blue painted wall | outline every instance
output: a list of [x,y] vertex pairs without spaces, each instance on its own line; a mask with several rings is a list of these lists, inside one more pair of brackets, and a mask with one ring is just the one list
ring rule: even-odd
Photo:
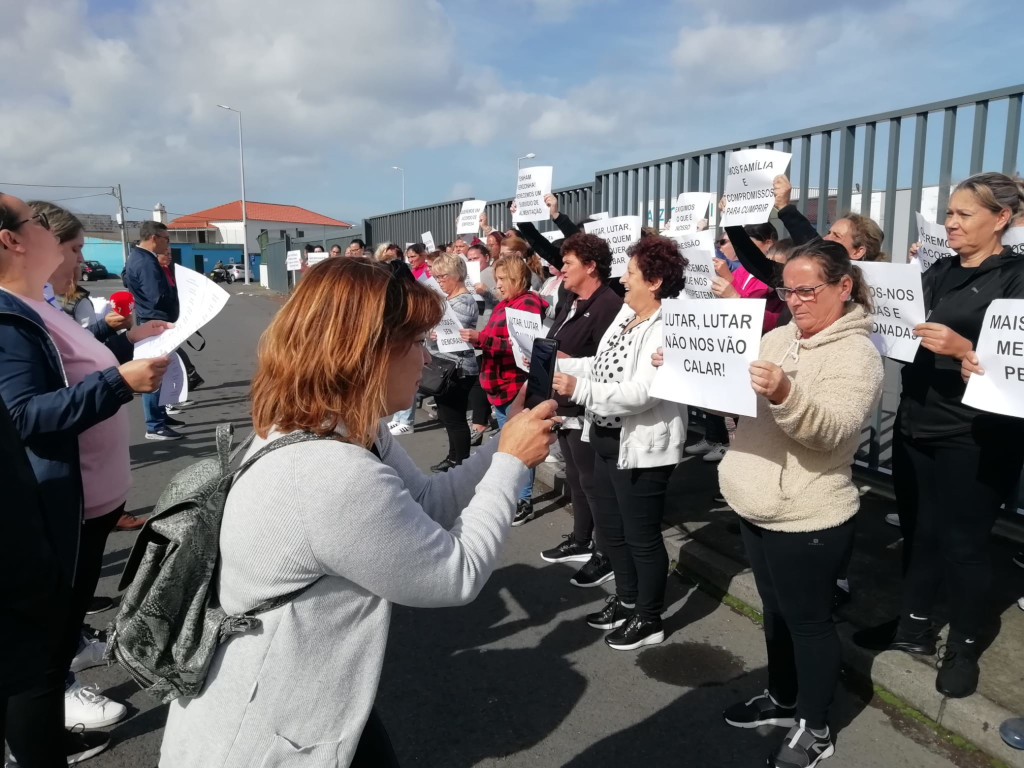
[[[180,244],[172,243],[171,248],[174,261],[186,267],[208,274],[219,259],[226,265],[233,263],[242,264],[242,245],[202,244]],[[104,265],[112,276],[119,276],[124,266],[122,244],[118,241],[110,241],[97,238],[87,237],[83,249],[83,259],[87,261],[97,261]],[[257,255],[249,267],[258,281],[258,270],[259,258]]]
[[124,266],[123,249],[120,241],[111,241],[90,237],[86,237],[83,249],[83,259],[87,261],[97,261],[104,265],[113,277],[119,275]]

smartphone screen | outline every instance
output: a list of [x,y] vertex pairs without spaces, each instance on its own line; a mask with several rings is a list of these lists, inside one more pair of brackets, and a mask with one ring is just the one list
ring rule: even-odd
[[526,408],[532,408],[542,402],[551,398],[553,379],[556,369],[556,363],[558,347],[558,340],[546,338],[538,338],[534,340],[527,385],[527,391],[525,402]]

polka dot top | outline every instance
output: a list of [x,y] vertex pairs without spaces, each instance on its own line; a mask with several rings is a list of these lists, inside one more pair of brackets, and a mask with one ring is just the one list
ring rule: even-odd
[[[616,333],[608,339],[607,346],[602,346],[595,358],[592,371],[592,381],[603,383],[621,382],[626,379],[625,369],[632,359],[632,350],[637,335],[636,331],[645,324],[641,323],[629,330],[625,328],[635,319],[634,315],[625,320],[619,327]],[[599,416],[590,412],[590,418],[595,425],[610,428],[621,428],[621,417],[617,416],[613,417]]]

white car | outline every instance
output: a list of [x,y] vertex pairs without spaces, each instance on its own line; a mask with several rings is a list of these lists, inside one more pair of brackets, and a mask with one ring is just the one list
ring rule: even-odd
[[226,266],[226,271],[233,281],[239,281],[244,280],[244,266],[239,264],[230,264]]

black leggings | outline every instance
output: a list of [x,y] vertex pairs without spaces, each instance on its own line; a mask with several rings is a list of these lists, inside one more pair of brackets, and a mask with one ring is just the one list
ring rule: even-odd
[[636,604],[636,611],[643,619],[659,619],[663,610],[668,568],[668,559],[661,530],[667,486],[675,465],[638,469],[621,469],[617,468],[619,445],[619,430],[592,426],[590,436],[595,456],[591,495],[595,522],[604,554],[608,556],[615,574],[617,595],[623,602]]
[[582,430],[572,429],[559,432],[558,440],[565,463],[566,480],[569,486],[573,512],[573,532],[575,540],[584,545],[590,542],[595,532],[594,518],[592,511],[592,502],[588,495],[593,490],[593,477],[595,457],[591,443],[582,440]]
[[893,476],[902,533],[904,578],[903,612],[931,618],[940,585],[945,583],[950,619],[950,636],[960,638],[975,638],[984,620],[991,581],[990,536],[1001,504],[1011,498],[1016,488],[1024,459],[1024,449],[1019,440],[1005,437],[977,442],[970,434],[936,439],[912,439],[901,434],[898,423],[894,431]]
[[7,699],[5,724],[6,740],[19,765],[25,768],[48,768],[66,765],[64,735],[64,694],[67,685],[71,661],[78,652],[83,621],[99,580],[107,537],[124,511],[123,504],[111,513],[85,521],[82,527],[74,585],[66,613],[62,641],[57,647],[47,668],[34,687]]
[[479,381],[479,377],[476,376],[469,394],[469,404],[472,411],[472,424],[487,427],[491,416],[491,405]]
[[438,419],[447,431],[449,446],[447,458],[454,463],[460,463],[470,456],[470,429],[466,420],[466,416],[470,392],[478,376],[460,376],[453,379],[452,384],[444,394],[435,395],[435,402],[437,406]]
[[840,641],[831,615],[834,583],[846,553],[853,544],[854,522],[852,518],[838,527],[818,531],[795,533],[771,531],[742,520],[742,536],[762,602],[769,675],[769,692],[778,703],[791,706],[796,703],[798,718],[806,720],[809,727],[819,729],[824,727],[840,674],[841,654]]

